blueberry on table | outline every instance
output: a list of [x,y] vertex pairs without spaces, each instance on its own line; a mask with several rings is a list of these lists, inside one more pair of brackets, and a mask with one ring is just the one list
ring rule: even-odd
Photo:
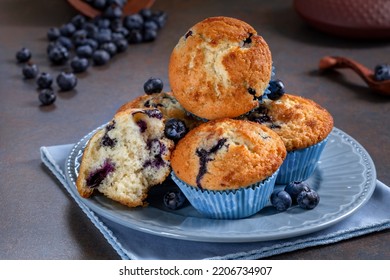
[[286,211],[292,204],[292,200],[290,194],[283,190],[276,190],[271,194],[270,201],[271,199],[271,204],[279,211]]
[[297,198],[297,202],[300,207],[304,209],[310,210],[314,208],[319,204],[320,198],[318,194],[315,190],[311,189],[307,190],[309,191],[303,190],[305,191],[300,192]]
[[110,57],[112,58],[117,53],[117,49],[116,45],[112,42],[107,42],[102,44],[101,43],[100,49],[104,50],[109,53]]
[[282,81],[280,80],[271,80],[268,88],[270,92],[271,93],[267,94],[267,97],[272,100],[276,100],[280,98],[284,95],[285,91],[285,87]]
[[29,61],[32,55],[31,51],[27,48],[24,47],[17,51],[16,56],[17,61],[21,63]]
[[165,194],[163,198],[164,205],[168,208],[172,210],[176,210],[181,208],[185,203],[186,202],[186,198],[184,194],[179,190],[174,190],[176,191],[169,191],[166,193]]
[[99,66],[100,66],[104,65],[108,63],[110,59],[110,55],[107,51],[103,50],[98,50],[93,53],[92,58],[94,65]]
[[51,74],[44,72],[43,72],[39,74],[36,81],[38,88],[43,89],[50,88],[53,82],[53,78],[52,78]]
[[164,133],[167,138],[172,140],[176,142],[182,138],[184,137],[184,136],[188,131],[188,130],[185,124],[182,120],[172,118],[167,120],[165,126]]
[[50,105],[54,103],[56,99],[56,96],[53,90],[49,88],[45,88],[47,89],[42,89],[39,94],[39,96],[38,96],[41,103],[41,104],[45,106]]
[[37,65],[32,63],[29,63],[29,62],[23,66],[22,70],[23,76],[27,79],[32,79],[37,77],[39,71]]
[[79,57],[76,56],[71,60],[70,65],[74,73],[81,73],[86,71],[89,66],[89,62],[87,58]]
[[57,44],[53,46],[48,50],[48,57],[51,62],[56,65],[61,65],[65,63],[69,58],[69,52],[67,48],[60,44]]
[[131,14],[133,15],[128,15],[124,17],[123,21],[123,25],[128,29],[131,30],[135,29],[140,30],[143,28],[143,24],[144,22],[143,17],[139,14]]
[[77,47],[75,51],[77,56],[81,58],[81,57],[86,58],[91,58],[93,54],[94,50],[93,47],[88,44],[84,45],[82,45],[78,47]]
[[57,76],[56,80],[57,84],[62,91],[68,91],[74,89],[77,84],[77,77],[73,74],[75,73],[62,72]]
[[390,65],[388,64],[381,64],[376,66],[374,72],[374,76],[375,80],[380,81],[386,80],[390,80]]
[[47,39],[50,41],[54,41],[58,39],[61,35],[60,31],[58,27],[51,27],[47,32]]
[[149,78],[144,84],[144,90],[146,94],[161,93],[161,92],[163,88],[163,83],[161,79],[157,78]]

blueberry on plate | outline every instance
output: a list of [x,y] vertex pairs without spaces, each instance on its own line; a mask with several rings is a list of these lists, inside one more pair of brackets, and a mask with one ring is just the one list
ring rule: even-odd
[[390,65],[388,64],[381,64],[376,66],[374,72],[374,76],[375,80],[380,81],[386,80],[390,80]]
[[56,80],[57,84],[62,91],[68,91],[74,89],[77,84],[77,77],[73,74],[75,73],[67,72],[62,72],[57,76]]
[[71,60],[70,65],[74,73],[81,73],[86,71],[89,65],[89,62],[87,58],[79,57],[76,56]]
[[50,88],[53,82],[53,78],[52,78],[51,74],[44,72],[43,72],[39,74],[36,81],[38,88],[42,89],[49,88]]
[[283,190],[276,190],[271,194],[270,201],[271,199],[271,204],[279,211],[286,211],[292,204],[292,200],[290,194]]
[[39,71],[37,65],[29,62],[23,66],[22,71],[23,76],[27,79],[32,79],[37,77]]
[[56,96],[53,90],[49,88],[46,88],[41,90],[38,96],[41,103],[44,106],[50,105],[54,103],[56,99]]
[[161,93],[161,92],[163,88],[163,82],[161,79],[157,78],[149,78],[144,84],[144,91],[146,94]]
[[311,189],[310,188],[307,192],[306,190],[300,192],[298,196],[297,197],[297,202],[300,207],[304,209],[310,210],[314,208],[319,204],[320,198],[318,194],[315,190]]
[[24,47],[17,51],[16,56],[17,61],[21,63],[29,61],[32,55],[31,51],[27,48]]
[[186,198],[184,194],[179,190],[176,190],[172,191],[168,191],[163,197],[163,201],[165,206],[170,209],[172,210],[176,210],[182,208],[185,203],[187,199]]
[[276,100],[280,98],[284,95],[285,91],[285,87],[282,81],[280,80],[271,80],[268,88],[270,92],[270,93],[267,94],[267,97],[272,100]]
[[182,120],[172,118],[167,120],[165,126],[164,133],[167,138],[172,140],[176,142],[182,138],[184,137],[184,136],[188,131],[188,130],[185,124]]
[[297,198],[300,192],[301,193],[303,191],[309,191],[310,189],[309,185],[305,182],[295,181],[294,182],[290,182],[284,189],[291,197],[293,205],[297,203]]

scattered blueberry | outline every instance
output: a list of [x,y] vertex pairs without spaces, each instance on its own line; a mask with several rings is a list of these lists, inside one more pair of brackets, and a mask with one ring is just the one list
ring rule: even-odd
[[112,42],[107,42],[102,44],[101,44],[100,48],[101,50],[105,50],[109,54],[111,58],[117,53],[117,49],[116,45]]
[[144,92],[147,94],[159,93],[162,91],[163,87],[163,83],[161,79],[157,78],[149,78],[144,84]]
[[57,84],[62,91],[68,91],[74,89],[77,84],[77,77],[72,73],[65,72],[62,72],[57,76],[56,80]]
[[184,136],[188,131],[188,130],[185,124],[182,120],[171,118],[173,119],[168,119],[166,122],[164,132],[166,137],[176,142],[177,141],[184,137]]
[[284,95],[285,91],[285,87],[282,81],[280,80],[271,80],[268,88],[270,92],[271,93],[267,94],[267,97],[272,100],[276,100],[280,98]]
[[297,198],[297,202],[298,204],[301,208],[310,210],[314,208],[319,204],[320,198],[318,194],[315,190],[311,189],[307,190],[308,191],[305,190],[300,192]]
[[63,46],[64,47],[69,51],[73,49],[74,47],[73,41],[69,38],[68,37],[60,36],[55,42],[59,45]]
[[283,190],[276,190],[271,194],[270,201],[271,199],[271,204],[279,211],[286,211],[292,204],[292,200],[290,194]]
[[381,64],[376,66],[374,72],[374,76],[375,80],[380,81],[386,80],[390,80],[390,64]]
[[78,47],[77,47],[76,51],[76,55],[81,58],[81,57],[86,58],[91,58],[93,54],[94,50],[89,44],[85,44],[87,45],[82,45]]
[[47,33],[47,37],[49,41],[54,41],[58,39],[61,35],[59,28],[55,27],[51,27],[51,29],[50,27]]
[[100,66],[104,65],[108,63],[110,59],[110,55],[107,51],[103,50],[98,50],[93,53],[92,58],[94,65],[99,66]]
[[300,192],[301,193],[303,191],[309,191],[310,188],[308,184],[309,183],[303,182],[293,181],[295,182],[290,182],[284,189],[291,197],[293,205],[297,203],[297,198]]
[[37,65],[32,63],[29,63],[29,62],[23,66],[22,70],[23,76],[27,79],[32,79],[37,77],[39,71]]
[[117,52],[120,53],[126,51],[128,47],[128,41],[125,39],[119,39],[115,41],[114,42],[117,48]]
[[76,30],[76,28],[73,23],[69,22],[62,25],[59,29],[61,35],[67,37],[71,37]]
[[144,22],[143,17],[139,14],[131,14],[133,15],[128,15],[124,17],[123,23],[126,28],[130,30],[135,29],[141,30],[143,28],[143,24]]
[[53,64],[57,65],[61,65],[65,63],[69,58],[69,53],[67,49],[67,48],[60,44],[57,44],[50,49],[48,55],[49,59]]
[[16,56],[17,61],[21,63],[29,61],[32,55],[31,51],[28,49],[24,47],[17,51]]
[[86,71],[89,65],[89,62],[87,58],[79,57],[76,56],[71,60],[70,65],[74,73],[81,73]]
[[36,81],[38,88],[43,89],[50,88],[53,82],[53,78],[52,78],[51,74],[44,72],[43,72],[39,74]]
[[56,96],[53,90],[49,88],[45,88],[40,91],[39,96],[38,96],[41,103],[41,104],[45,106],[50,105],[54,103],[56,99]]
[[176,191],[168,191],[163,197],[163,201],[165,206],[168,208],[172,210],[176,210],[182,208],[185,203],[187,199],[186,198],[184,194],[179,190],[174,190]]
[[128,39],[129,44],[138,44],[143,42],[143,36],[141,32],[142,31],[138,29],[134,29],[129,32]]

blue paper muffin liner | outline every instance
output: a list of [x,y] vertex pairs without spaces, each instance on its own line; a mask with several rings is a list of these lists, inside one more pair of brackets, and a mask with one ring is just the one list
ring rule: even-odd
[[294,151],[288,152],[286,158],[280,168],[279,173],[276,180],[276,184],[287,184],[294,181],[303,181],[309,178],[313,173],[317,166],[318,161],[328,140],[328,137],[320,142],[312,146],[302,149]]
[[251,216],[257,213],[269,203],[269,199],[274,189],[276,179],[279,169],[273,175],[262,181],[244,188],[233,190],[215,191],[202,189],[190,186],[178,178],[172,170],[171,177],[181,190],[195,209],[205,217],[216,219],[239,219]]

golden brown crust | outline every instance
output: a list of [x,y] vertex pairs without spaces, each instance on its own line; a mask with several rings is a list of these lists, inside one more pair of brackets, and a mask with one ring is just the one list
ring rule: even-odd
[[181,38],[171,54],[169,66],[169,79],[173,94],[186,110],[198,116],[209,120],[227,117],[232,118],[247,112],[256,107],[257,103],[254,97],[260,97],[268,85],[272,70],[272,62],[271,53],[267,44],[261,36],[257,35],[256,30],[248,24],[237,19],[225,17],[212,17],[195,24],[186,35]]
[[200,121],[189,114],[185,110],[176,99],[171,92],[164,92],[148,95],[147,94],[139,96],[132,100],[122,105],[117,111],[117,113],[123,111],[127,110],[131,108],[155,108],[160,110],[163,115],[165,120],[167,120],[171,118],[175,118],[184,121],[188,129],[191,129],[201,123]]
[[[292,94],[284,94],[281,98],[275,101],[267,100],[260,106],[266,109],[261,111],[270,118],[270,121],[262,123],[270,127],[281,137],[285,144],[287,151],[291,151],[308,147],[318,143],[326,138],[332,130],[334,125],[332,116],[327,110],[312,100]],[[252,119],[257,112],[255,111],[247,118]]]
[[286,151],[283,142],[277,134],[265,126],[248,121],[228,119],[220,119],[202,124],[188,133],[177,145],[171,157],[171,166],[176,175],[183,181],[192,186],[212,190],[219,190],[236,189],[250,185],[261,181],[272,175],[281,165],[286,155]]

